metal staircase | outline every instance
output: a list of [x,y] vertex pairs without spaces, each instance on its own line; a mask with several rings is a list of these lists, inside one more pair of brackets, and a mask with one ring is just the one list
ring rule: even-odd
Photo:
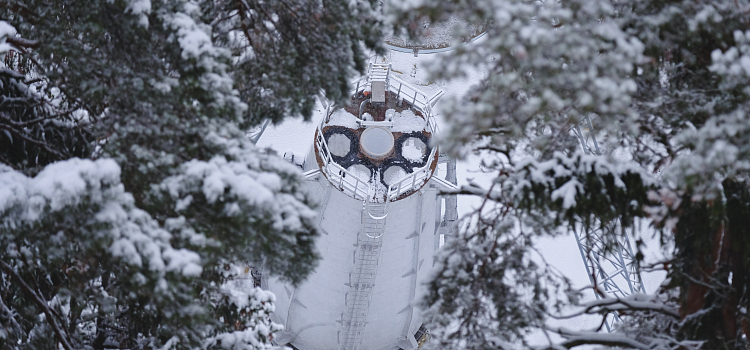
[[384,64],[372,63],[369,68],[368,76],[370,85],[372,90],[372,95],[371,102],[380,103],[384,103],[386,91],[388,90],[391,65],[389,64]]
[[390,73],[391,65],[390,63],[371,63],[369,69],[369,73],[371,81],[387,81]]

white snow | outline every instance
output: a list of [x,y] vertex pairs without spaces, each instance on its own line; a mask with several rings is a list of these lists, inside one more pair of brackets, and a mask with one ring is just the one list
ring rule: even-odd
[[424,131],[427,123],[425,119],[421,117],[416,115],[410,110],[404,110],[399,113],[392,109],[386,111],[386,115],[389,115],[389,111],[392,111],[394,125],[391,129],[392,132],[398,132],[407,133],[417,131]]
[[[94,161],[75,158],[50,164],[34,178],[29,178],[18,172],[4,168],[0,169],[0,217],[3,217],[3,224],[9,227],[34,226],[37,221],[54,212],[65,211],[74,220],[76,215],[90,216],[94,227],[99,227],[90,232],[91,228],[81,230],[82,234],[94,235],[98,237],[108,237],[113,243],[105,249],[113,256],[132,266],[145,267],[161,276],[157,285],[163,285],[163,276],[170,271],[188,276],[195,276],[201,272],[200,257],[194,252],[185,249],[175,250],[170,244],[171,235],[150,217],[148,213],[135,207],[132,196],[125,191],[120,181],[120,168],[112,159],[101,159]],[[99,210],[92,215],[86,212],[80,213],[81,206]]]
[[148,16],[151,12],[152,9],[150,0],[132,0],[128,5],[125,10],[126,13],[131,13],[139,17],[139,25],[145,28],[147,28],[149,24]]
[[[247,105],[239,99],[239,93],[233,86],[234,80],[228,75],[226,61],[232,58],[231,52],[225,48],[214,46],[211,37],[212,29],[208,24],[198,23],[193,19],[201,15],[199,7],[195,3],[187,2],[182,4],[182,12],[159,13],[166,26],[173,30],[182,51],[181,56],[184,60],[206,71],[198,78],[202,89],[211,93],[213,98],[212,105],[223,106],[231,106],[234,113],[238,116],[247,109]],[[146,6],[139,5],[142,11]]]
[[281,325],[271,322],[270,316],[275,310],[276,299],[273,293],[261,289],[245,283],[237,283],[247,281],[242,279],[237,279],[221,286],[221,290],[238,310],[252,315],[249,323],[244,325],[245,329],[216,335],[208,338],[204,343],[206,347],[214,348],[259,350],[263,349],[268,350],[276,348],[265,341],[273,338],[274,333],[284,329]]
[[384,172],[384,180],[386,184],[391,185],[405,177],[407,174],[405,170],[399,166],[392,166],[387,168]]
[[327,142],[329,151],[336,156],[343,157],[347,155],[350,151],[351,146],[351,142],[347,136],[342,134],[335,133],[330,136]]
[[365,166],[361,164],[354,164],[347,168],[347,171],[351,172],[353,175],[362,180],[366,180],[371,178],[371,173],[370,169]]
[[396,113],[395,109],[387,109],[385,115],[385,119],[388,121],[392,121]]
[[576,202],[575,197],[578,192],[583,192],[583,185],[576,179],[572,179],[553,191],[552,190],[551,197],[552,200],[563,199],[563,208],[568,209],[575,206]]
[[360,126],[357,122],[358,118],[345,110],[343,108],[339,108],[332,113],[327,125],[337,126],[341,126],[346,127],[352,129],[356,129]]
[[293,194],[284,193],[282,181],[278,174],[272,171],[259,171],[254,169],[253,163],[264,162],[266,167],[275,167],[278,171],[299,173],[298,168],[278,157],[270,157],[260,156],[245,150],[247,161],[228,161],[225,157],[218,156],[208,161],[193,160],[184,164],[182,168],[183,174],[173,176],[165,180],[162,185],[178,202],[182,210],[184,205],[179,200],[187,197],[197,191],[203,194],[209,203],[222,202],[226,205],[226,214],[231,216],[243,214],[240,206],[247,206],[264,211],[266,216],[273,218],[273,229],[297,231],[304,228],[303,222],[315,218],[315,213]]
[[[269,148],[276,151],[279,154],[284,154],[290,152],[295,155],[295,159],[305,159],[312,147],[316,128],[321,119],[306,122],[301,118],[287,118],[280,124],[275,126],[270,124],[256,144],[258,148]],[[321,118],[325,110],[318,101],[316,105],[315,114]]]
[[189,16],[183,13],[176,13],[171,19],[171,25],[177,31],[178,41],[182,50],[182,59],[198,58],[204,53],[210,53],[214,48],[209,34],[211,28],[207,28],[197,23]]
[[177,250],[171,250],[164,253],[163,256],[168,263],[166,267],[166,271],[174,271],[183,274],[184,276],[195,277],[199,276],[202,272],[202,268],[200,264],[200,256],[195,252],[185,249],[181,249]]
[[91,191],[93,196],[91,200],[99,202],[103,201],[103,194],[99,192],[103,186],[112,186],[119,183],[120,168],[113,160],[105,159],[95,162],[78,159],[72,159],[67,161],[54,163],[49,165],[33,179],[28,178],[22,174],[12,170],[0,173],[0,213],[10,205],[28,204],[23,218],[27,220],[37,220],[42,213],[48,211],[59,211],[67,207],[78,205],[82,200],[81,193]]
[[423,141],[417,138],[411,137],[406,140],[402,145],[402,156],[408,160],[413,161],[420,161],[424,155],[426,151],[426,146]]
[[5,21],[0,20],[0,60],[4,58],[6,52],[12,48],[11,45],[6,43],[7,37],[15,35],[16,31],[15,28]]
[[640,310],[652,310],[671,315],[675,317],[679,317],[678,310],[665,304],[658,295],[654,295],[639,293],[635,293],[628,296],[622,297],[609,297],[589,302],[582,305],[585,309],[585,312],[594,314],[606,309],[610,311],[639,309]]

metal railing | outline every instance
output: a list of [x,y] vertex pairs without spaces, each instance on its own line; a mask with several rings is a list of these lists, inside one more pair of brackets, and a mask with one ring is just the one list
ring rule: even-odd
[[[321,171],[325,173],[330,182],[340,190],[356,199],[366,201],[377,201],[371,190],[371,186],[369,182],[361,179],[353,173],[342,167],[333,160],[329,149],[321,128],[318,127],[316,138],[317,148],[322,161]],[[386,197],[388,201],[395,201],[405,194],[420,188],[428,181],[432,174],[431,167],[437,153],[437,147],[433,147],[425,165],[419,168],[388,186]],[[434,122],[434,118],[428,118],[428,128],[430,132],[436,132],[437,128]]]
[[365,181],[361,179],[335,162],[334,162],[321,128],[319,127],[316,134],[316,143],[318,151],[323,163],[320,170],[325,173],[330,182],[343,192],[359,200],[367,200],[370,189],[369,181]]
[[[330,182],[343,192],[359,200],[377,202],[381,199],[372,194],[370,181],[362,180],[351,172],[334,162],[322,131],[327,120],[330,108],[334,107],[329,105],[326,115],[318,127],[316,140],[317,148],[323,163],[321,170],[326,176]],[[431,108],[442,95],[442,90],[430,97],[420,91],[410,84],[394,76],[390,76],[386,88],[396,95],[399,99],[403,96],[406,101],[411,103],[413,107],[422,112],[427,122],[426,130],[433,134],[438,131],[435,119],[431,113]],[[432,174],[432,165],[437,153],[437,147],[433,147],[428,157],[426,164],[388,186],[386,194],[385,201],[394,201],[411,192],[419,189],[429,180]],[[353,93],[357,93],[361,89],[365,89],[371,83],[368,75],[357,80]],[[369,74],[372,69],[372,63],[368,69]]]
[[[600,293],[595,292],[596,298],[613,297],[621,298],[636,293],[645,293],[645,287],[641,277],[639,264],[631,246],[629,236],[623,229],[622,235],[617,235],[612,248],[608,250],[605,240],[606,236],[615,234],[617,228],[622,229],[618,218],[603,225],[601,229],[587,229],[582,225],[580,226],[581,232],[575,227],[574,232],[581,256],[591,283],[598,289]],[[577,124],[571,129],[579,141],[585,154],[600,155],[601,151],[595,136],[595,132],[589,116],[587,114],[584,118],[589,129],[589,137],[585,137]],[[619,313],[612,311],[605,315],[605,325],[608,332],[615,331],[617,323],[622,321]],[[589,138],[593,143],[593,150],[589,142]]]
[[346,312],[342,316],[342,325],[345,331],[342,335],[341,344],[343,350],[356,350],[360,349],[363,336],[363,331],[366,325],[369,312],[372,293],[379,263],[380,251],[382,247],[382,239],[369,237],[360,233],[357,237],[357,250],[354,256],[355,262],[354,272],[349,275],[349,291],[345,297]]
[[431,168],[434,157],[438,147],[432,149],[432,150],[425,166],[416,169],[410,174],[388,186],[388,192],[387,196],[388,200],[393,201],[410,192],[417,190],[423,186],[425,182],[429,180],[432,174],[432,170]]
[[[573,230],[587,273],[591,282],[600,292],[594,292],[597,300],[604,298],[601,292],[608,297],[622,298],[637,293],[646,293],[636,258],[626,232],[618,236],[612,251],[607,250],[603,237],[606,233],[601,229],[587,230],[581,225],[579,233],[578,227]],[[620,315],[616,312],[611,312],[605,315],[605,325],[608,332],[614,331],[616,323],[621,322]],[[611,223],[605,227],[614,234],[616,223]]]
[[386,88],[391,92],[397,95],[397,99],[403,99],[422,112],[425,116],[427,118],[431,117],[431,108],[443,94],[442,90],[430,97],[420,91],[415,87],[397,77],[391,76],[391,82]]
[[385,232],[386,219],[388,215],[388,201],[383,201],[382,203],[365,200],[363,201],[362,220],[362,232],[364,232],[367,237],[375,239],[382,237]]
[[[438,148],[437,147],[433,147],[425,165],[416,169],[411,173],[389,185],[387,193],[387,197],[389,201],[394,201],[408,193],[419,189],[429,180],[432,174],[432,164],[436,156]],[[434,118],[431,116],[427,118],[427,128],[430,133],[435,134],[437,131],[437,126]]]
[[370,62],[368,66],[367,77],[369,78],[368,80],[382,81],[386,81],[389,77],[392,66],[390,63],[386,64],[379,64]]
[[[402,99],[408,102],[418,110],[424,114],[426,118],[431,117],[431,109],[444,92],[441,90],[430,97],[412,85],[393,75],[390,74],[385,88],[396,95],[398,99]],[[359,91],[368,88],[371,83],[369,77],[369,73],[372,68],[372,63],[368,68],[368,75],[362,77],[354,81],[355,88],[352,90],[352,94],[356,94]]]

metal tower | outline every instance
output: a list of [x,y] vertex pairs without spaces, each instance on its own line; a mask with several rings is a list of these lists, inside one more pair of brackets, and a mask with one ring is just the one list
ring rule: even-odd
[[[307,180],[303,184],[305,191],[318,205],[317,226],[321,234],[317,242],[321,257],[318,267],[309,279],[295,287],[264,273],[260,277],[261,286],[276,294],[276,312],[271,316],[273,321],[284,325],[285,329],[276,335],[274,341],[305,350],[336,350],[418,349],[428,337],[420,311],[413,304],[414,299],[421,293],[442,237],[454,235],[457,215],[454,195],[447,198],[440,193],[446,189],[455,189],[455,162],[440,154],[438,148],[430,145],[430,140],[438,131],[431,109],[442,94],[442,90],[429,94],[392,74],[390,64],[373,62],[368,66],[367,75],[353,82],[351,102],[334,106],[321,97],[326,112],[315,130],[311,147],[302,166]],[[445,180],[438,175],[438,164],[446,164]],[[261,125],[251,137],[263,132]]]
[[[645,288],[643,284],[638,265],[627,232],[623,230],[621,235],[617,235],[615,247],[610,251],[606,251],[602,229],[587,230],[582,225],[574,231],[577,244],[591,284],[596,287],[595,294],[596,298],[615,297],[621,298],[636,293],[645,293]],[[586,136],[578,125],[573,128],[573,132],[579,140],[583,151],[588,154],[599,155],[601,153],[590,118],[586,115],[584,129],[589,129]],[[616,323],[621,321],[619,314],[611,312],[605,316],[605,325],[608,332],[614,331]],[[620,227],[618,220],[601,225],[612,234]]]

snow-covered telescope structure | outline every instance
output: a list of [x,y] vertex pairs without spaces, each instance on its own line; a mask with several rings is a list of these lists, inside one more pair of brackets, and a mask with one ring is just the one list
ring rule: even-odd
[[412,304],[433,264],[433,257],[445,228],[441,190],[456,186],[434,175],[440,161],[437,147],[430,147],[430,140],[437,131],[431,109],[443,91],[429,97],[419,89],[392,75],[388,64],[370,64],[367,75],[355,83],[351,103],[344,106],[330,106],[316,131],[313,146],[304,163],[308,192],[319,201],[318,227],[321,233],[317,245],[322,258],[315,272],[297,288],[264,276],[260,284],[275,293],[277,298],[274,320],[286,327],[274,340],[279,344],[289,344],[300,350],[416,349],[425,332],[419,312]]

